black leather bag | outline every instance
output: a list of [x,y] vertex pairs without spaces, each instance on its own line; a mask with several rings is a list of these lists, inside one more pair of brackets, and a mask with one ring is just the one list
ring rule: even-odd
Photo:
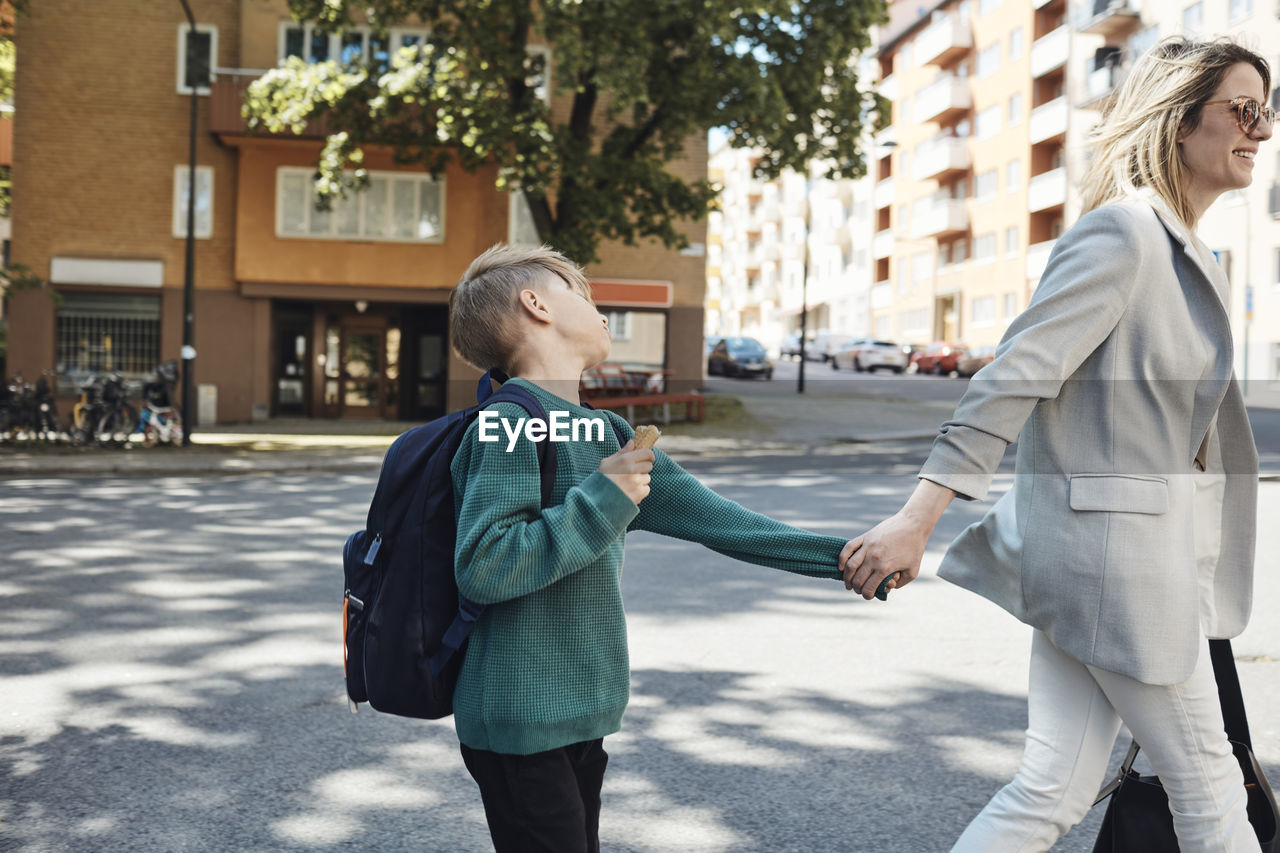
[[[1140,776],[1131,767],[1139,751],[1139,744],[1133,741],[1117,777],[1102,789],[1094,805],[1110,797],[1093,853],[1178,853],[1179,849],[1166,794],[1157,776]],[[1267,780],[1253,753],[1238,677],[1229,640],[1213,640],[1209,643],[1227,735],[1243,773],[1248,800],[1248,814],[1263,853],[1280,853],[1280,810]]]

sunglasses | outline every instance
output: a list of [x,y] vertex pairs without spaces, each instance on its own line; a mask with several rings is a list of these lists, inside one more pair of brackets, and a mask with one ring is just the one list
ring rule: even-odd
[[1205,105],[1227,104],[1236,114],[1238,124],[1243,133],[1249,134],[1254,130],[1260,118],[1264,118],[1269,125],[1275,125],[1276,112],[1271,106],[1260,104],[1257,100],[1247,97],[1238,97],[1230,100],[1219,100],[1204,102]]

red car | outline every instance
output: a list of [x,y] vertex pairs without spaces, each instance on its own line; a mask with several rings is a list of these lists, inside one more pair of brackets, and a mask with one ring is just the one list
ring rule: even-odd
[[920,373],[931,373],[939,375],[948,375],[957,371],[958,367],[958,362],[968,354],[968,348],[962,344],[945,342],[936,342],[912,354],[911,363],[916,371]]

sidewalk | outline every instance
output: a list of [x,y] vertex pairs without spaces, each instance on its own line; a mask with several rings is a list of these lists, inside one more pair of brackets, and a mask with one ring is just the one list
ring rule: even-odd
[[[418,422],[277,419],[264,423],[219,425],[193,432],[191,448],[129,446],[124,448],[0,445],[0,477],[96,475],[158,476],[198,474],[239,474],[256,472],[376,470],[392,440]],[[766,399],[707,394],[707,420],[702,423],[673,422],[663,428],[662,449],[675,456],[784,454],[804,454],[818,446],[843,443],[930,440],[950,409],[936,404],[862,400],[812,393],[803,398]]]

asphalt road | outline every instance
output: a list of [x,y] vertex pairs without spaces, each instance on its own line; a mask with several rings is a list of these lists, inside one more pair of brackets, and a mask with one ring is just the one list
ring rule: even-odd
[[[6,606],[0,629],[0,849],[30,851],[364,850],[481,851],[489,849],[479,798],[461,763],[451,725],[347,711],[341,688],[339,548],[347,532],[361,523],[373,475],[312,473],[268,476],[11,480],[0,482],[0,594]],[[930,576],[944,545],[984,507],[957,503],[935,534],[921,580],[882,603],[856,600],[836,584],[735,563],[701,547],[642,533],[629,537],[624,581],[632,649],[633,695],[622,733],[610,738],[601,839],[611,851],[941,851],[1017,766],[1024,724],[1028,630],[987,603]],[[833,446],[807,453],[694,459],[687,465],[709,485],[745,504],[816,531],[852,536],[901,505],[926,444],[887,447]],[[1279,531],[1264,525],[1254,623],[1236,645],[1257,744],[1274,780],[1280,776],[1280,627],[1270,617],[1280,602]],[[1095,814],[1054,849],[1087,852],[1100,815]],[[1280,484],[1262,483],[1264,519],[1280,510]]]
[[[829,365],[809,360],[805,367],[805,394],[828,403],[834,399],[848,399],[851,403],[874,401],[883,404],[902,402],[925,404],[941,423],[960,399],[968,384],[966,379],[912,374],[899,375],[884,371],[865,373],[832,370]],[[799,362],[792,359],[776,361],[773,380],[731,378],[718,376],[708,377],[706,387],[709,392],[731,394],[748,401],[759,400],[768,403],[777,400],[796,398]],[[1260,467],[1265,475],[1280,476],[1280,409],[1252,406],[1248,410],[1260,458]],[[929,420],[918,415],[911,420],[918,424]]]

